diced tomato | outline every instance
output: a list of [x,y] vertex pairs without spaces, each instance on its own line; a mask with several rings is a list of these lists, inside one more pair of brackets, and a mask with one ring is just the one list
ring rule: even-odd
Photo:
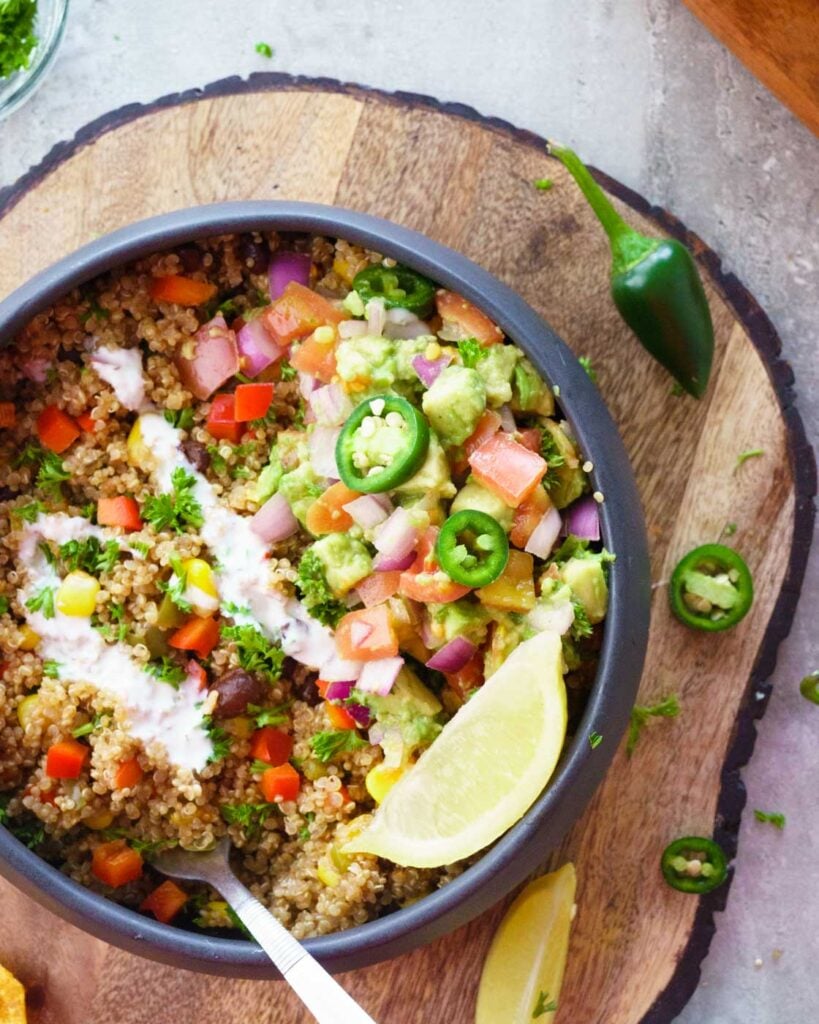
[[324,383],[330,383],[336,372],[335,344],[318,341],[314,336],[310,336],[300,343],[292,353],[290,359],[291,364],[298,370],[311,375]]
[[281,296],[262,314],[266,327],[280,346],[285,347],[298,338],[303,338],[318,327],[325,325],[337,325],[345,316],[326,299],[300,283],[291,281],[285,288]]
[[523,549],[543,516],[550,508],[552,503],[544,487],[538,486],[532,492],[516,509],[512,528],[510,532],[510,541],[514,546]]
[[46,774],[52,779],[75,779],[80,776],[83,766],[89,754],[89,747],[72,738],[55,743],[48,748],[46,760]]
[[382,603],[398,592],[401,573],[397,570],[395,571],[375,572],[360,581],[356,586],[356,590],[366,608],[370,608]]
[[301,777],[294,767],[290,763],[270,768],[261,776],[260,785],[262,793],[268,802],[285,801],[294,801],[298,795],[301,783]]
[[523,613],[531,610],[535,605],[536,599],[533,574],[534,570],[534,560],[533,555],[510,548],[508,561],[503,573],[492,583],[476,591],[479,600],[485,605],[507,611]]
[[402,572],[399,581],[399,592],[406,597],[424,604],[433,603],[449,603],[458,599],[469,592],[469,588],[450,579],[439,567],[434,557],[434,550],[438,532],[437,527],[429,527],[422,536],[418,546],[416,560],[410,568]]
[[178,275],[168,275],[153,278],[150,285],[149,292],[153,300],[188,306],[198,306],[210,300],[217,292],[216,285],[186,277]]
[[499,414],[495,410],[487,409],[481,416],[474,431],[464,443],[464,448],[467,456],[480,447],[483,443],[500,430],[502,420]]
[[64,452],[80,435],[80,430],[75,420],[56,406],[48,406],[38,416],[36,427],[39,439],[43,446],[58,454]]
[[470,659],[458,672],[445,674],[446,681],[452,689],[465,701],[471,691],[482,685],[484,678],[484,654],[480,651],[476,651]]
[[178,629],[173,633],[168,642],[171,647],[182,650],[193,651],[203,658],[207,658],[219,640],[219,623],[213,618],[194,615]]
[[16,409],[14,403],[10,402],[0,402],[0,428],[10,428],[15,426],[16,422]]
[[325,709],[330,723],[333,729],[340,730],[349,730],[357,728],[357,723],[347,709],[339,705],[331,704],[326,704]]
[[293,739],[289,734],[272,726],[266,726],[255,731],[251,739],[250,755],[255,759],[263,761],[273,766],[283,765],[288,761],[292,753],[294,744]]
[[350,660],[367,661],[396,656],[398,652],[398,642],[387,607],[383,604],[372,608],[368,608],[347,613],[338,623],[335,633],[336,648],[342,657]]
[[236,387],[235,395],[234,418],[237,422],[247,422],[258,419],[262,419],[266,414],[272,402],[274,394],[274,385],[269,382],[256,382],[248,384],[241,384]]
[[137,503],[134,498],[126,496],[98,499],[97,516],[98,525],[120,527],[129,531],[141,530],[143,524]]
[[235,396],[231,394],[219,394],[212,398],[211,405],[206,423],[206,429],[215,439],[227,440],[233,443],[238,443],[245,428],[236,420],[235,409]]
[[345,532],[352,528],[354,522],[351,516],[342,507],[361,496],[359,492],[354,491],[347,487],[343,482],[339,481],[331,486],[318,498],[307,509],[305,524],[309,532],[316,536],[336,532]]
[[139,909],[153,914],[158,921],[167,924],[181,911],[188,899],[187,895],[179,886],[169,879],[162,883],[146,897],[140,905]]
[[529,496],[542,480],[547,468],[545,460],[516,441],[508,434],[500,432],[491,437],[469,456],[469,462],[476,480],[499,497],[510,507],[518,507],[525,498]]
[[91,433],[95,432],[97,420],[95,420],[90,411],[85,411],[76,417],[76,421],[85,433]]
[[481,311],[466,299],[450,291],[439,289],[436,294],[436,303],[437,311],[446,327],[451,325],[456,328],[461,338],[473,337],[485,347],[503,341],[503,332]]
[[98,845],[93,851],[91,870],[95,877],[105,884],[111,887],[120,887],[140,877],[143,863],[141,855],[135,850],[128,846],[124,840],[119,839]]
[[127,789],[132,788],[140,782],[143,776],[143,771],[139,762],[138,758],[135,757],[119,763],[115,775],[115,780],[114,784],[116,789]]
[[527,428],[519,432],[520,443],[526,448],[536,453],[540,454],[541,448],[541,432],[536,428]]

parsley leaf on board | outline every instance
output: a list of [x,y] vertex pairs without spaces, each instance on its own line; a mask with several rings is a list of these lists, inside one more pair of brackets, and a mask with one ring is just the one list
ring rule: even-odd
[[754,815],[757,821],[763,823],[770,823],[780,830],[784,830],[786,823],[786,819],[784,814],[779,812],[764,812],[755,808]]
[[579,356],[578,361],[592,382],[597,384],[597,374],[595,369],[593,368],[590,357],[586,356]]
[[735,470],[739,469],[744,463],[750,459],[763,456],[765,454],[764,449],[758,448],[760,449],[751,449],[741,452],[737,457],[735,468]]
[[557,1001],[549,999],[549,993],[540,990],[538,997],[532,1016],[533,1019],[539,1018],[547,1013],[557,1011]]
[[593,731],[589,733],[588,739],[591,749],[595,749],[599,746],[603,739],[603,735]]
[[626,747],[627,756],[631,756],[639,740],[642,728],[651,717],[676,717],[681,711],[677,696],[672,694],[655,705],[647,706],[636,705],[632,708]]
[[535,180],[533,183],[534,187],[539,191],[547,191],[551,190],[554,184],[553,180],[549,178],[541,178]]

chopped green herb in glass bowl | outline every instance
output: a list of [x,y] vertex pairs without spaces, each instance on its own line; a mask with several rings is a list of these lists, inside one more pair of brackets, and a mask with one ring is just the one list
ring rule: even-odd
[[64,30],[69,0],[0,0],[0,120],[25,102],[36,90],[41,83],[56,54]]

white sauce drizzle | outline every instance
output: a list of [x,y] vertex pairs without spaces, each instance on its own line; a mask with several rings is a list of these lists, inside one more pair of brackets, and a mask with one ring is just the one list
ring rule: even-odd
[[[38,653],[43,659],[58,662],[60,679],[87,683],[117,699],[126,712],[131,734],[146,745],[157,742],[163,745],[172,764],[193,770],[201,770],[214,750],[203,725],[202,703],[205,697],[195,676],[189,676],[175,689],[145,672],[131,656],[127,645],[119,643],[108,644],[86,617],[67,616],[55,609],[54,618],[47,618],[40,612],[26,611],[28,624],[41,638]],[[42,541],[49,540],[60,544],[93,536],[103,540],[123,540],[113,532],[94,526],[82,518],[56,513],[41,516],[25,528],[19,554],[27,573],[27,583],[20,593],[23,603],[44,587],[59,587],[60,579],[37,545]]]
[[115,348],[98,348],[91,356],[92,365],[101,378],[111,385],[120,403],[127,409],[137,411],[143,406],[145,399],[145,384],[140,350],[136,348],[129,349]]

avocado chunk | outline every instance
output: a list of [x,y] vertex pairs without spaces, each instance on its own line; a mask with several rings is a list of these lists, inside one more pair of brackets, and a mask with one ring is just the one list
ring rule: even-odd
[[457,491],[451,480],[450,469],[443,449],[434,431],[430,431],[430,441],[426,459],[416,474],[395,489],[393,493],[398,496],[398,503],[402,503],[400,495],[424,495],[426,500],[426,507],[436,498],[452,498]]
[[475,365],[475,370],[484,382],[487,404],[494,408],[511,402],[513,392],[512,385],[512,377],[522,353],[513,345],[496,344],[485,348]]
[[464,509],[481,511],[491,516],[508,532],[512,526],[514,518],[514,510],[505,504],[502,500],[480,484],[470,476],[464,486],[457,494],[453,500],[450,509],[450,515]]
[[437,718],[442,710],[442,705],[435,695],[424,685],[410,669],[404,667],[399,674],[390,693],[384,697],[353,690],[355,698],[368,706],[385,732],[385,739],[382,743],[386,753],[389,746],[389,734],[393,732],[403,746],[402,761],[406,763],[417,748],[429,745],[439,734],[442,727]]
[[608,604],[608,588],[601,558],[593,557],[570,557],[560,569],[560,577],[570,588],[575,598],[582,606],[591,624],[597,624],[605,618]]
[[490,616],[485,608],[474,601],[461,599],[444,605],[432,604],[427,607],[433,623],[433,632],[440,636],[442,643],[447,643],[459,636],[465,636],[479,646],[485,639]]
[[554,412],[554,395],[550,387],[544,382],[528,359],[523,355],[514,368],[511,405],[514,412],[534,413],[544,416],[552,416]]
[[304,527],[307,511],[312,503],[324,492],[325,486],[322,479],[317,476],[309,461],[305,461],[289,472],[282,475],[279,480],[278,491],[288,502],[294,515]]
[[544,481],[554,505],[559,509],[566,507],[583,494],[586,487],[586,477],[582,470],[578,453],[574,445],[561,425],[552,420],[543,420],[544,433],[543,437],[542,452],[550,466]]
[[738,591],[729,578],[725,573],[712,576],[692,569],[683,576],[683,585],[686,593],[695,595],[726,611],[732,609],[738,600]]
[[445,446],[461,445],[473,432],[486,406],[486,393],[483,380],[476,370],[454,364],[444,369],[422,397],[422,409]]
[[317,540],[310,548],[323,564],[328,585],[337,597],[345,596],[358,582],[372,572],[372,559],[364,544],[359,540],[345,533],[331,533]]

